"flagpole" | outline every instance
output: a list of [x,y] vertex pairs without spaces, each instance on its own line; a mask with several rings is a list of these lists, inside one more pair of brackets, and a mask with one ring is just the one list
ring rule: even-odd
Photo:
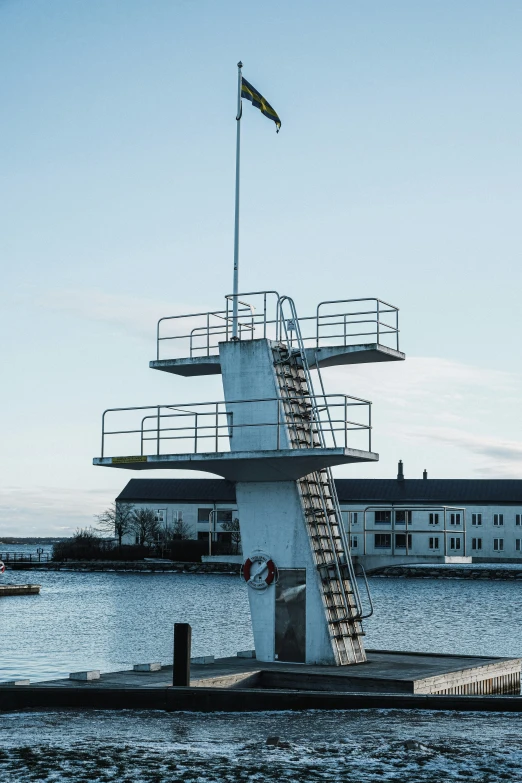
[[237,130],[236,139],[236,171],[235,194],[235,220],[234,243],[234,264],[233,287],[233,312],[232,339],[238,339],[238,265],[239,243],[239,202],[240,180],[240,134],[242,107],[241,102],[242,70],[243,65],[241,61],[237,63],[238,71],[238,93],[236,123]]

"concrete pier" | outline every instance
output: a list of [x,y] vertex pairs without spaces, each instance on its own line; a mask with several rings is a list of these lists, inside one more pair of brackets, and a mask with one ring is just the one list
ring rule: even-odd
[[230,658],[216,659],[214,664],[192,664],[190,668],[190,686],[172,687],[173,671],[172,666],[108,673],[93,681],[54,680],[20,688],[7,684],[0,685],[0,710],[39,708],[147,709],[205,711],[232,711],[383,708],[522,711],[520,688],[521,659],[516,659],[367,650],[367,663],[350,667],[322,666],[260,662],[243,654]]
[[34,595],[40,593],[41,586],[37,584],[22,584],[18,585],[0,585],[0,597],[26,595]]

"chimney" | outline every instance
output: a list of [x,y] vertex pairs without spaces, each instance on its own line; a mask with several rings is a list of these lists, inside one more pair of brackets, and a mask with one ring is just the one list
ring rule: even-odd
[[399,460],[398,467],[397,481],[404,481],[403,464],[402,460]]
[[427,480],[428,478],[428,474],[426,469],[424,469],[423,474],[423,480]]

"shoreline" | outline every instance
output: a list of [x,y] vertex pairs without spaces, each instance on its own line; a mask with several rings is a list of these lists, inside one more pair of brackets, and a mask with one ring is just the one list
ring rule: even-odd
[[158,572],[208,574],[232,574],[236,575],[240,573],[240,565],[235,563],[203,563],[174,561],[170,562],[138,561],[51,561],[47,562],[18,562],[6,563],[6,570],[19,571],[33,570],[40,571],[56,571],[111,572],[120,571],[153,573]]

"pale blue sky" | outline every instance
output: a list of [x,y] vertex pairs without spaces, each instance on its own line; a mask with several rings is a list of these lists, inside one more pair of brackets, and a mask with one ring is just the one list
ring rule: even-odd
[[409,358],[405,364],[329,371],[329,390],[358,394],[374,401],[375,444],[381,463],[341,471],[340,475],[393,476],[400,456],[405,460],[407,476],[420,476],[424,466],[435,477],[522,477],[521,372],[521,146],[522,8],[519,2],[297,2],[236,3],[183,0],[0,0],[1,202],[0,258],[2,263],[1,324],[3,354],[0,534],[69,532],[106,506],[132,474],[90,467],[98,452],[101,411],[112,406],[219,398],[219,379],[187,380],[150,371],[156,318],[183,309],[217,308],[231,288],[234,182],[236,61],[243,59],[245,77],[267,97],[282,118],[282,133],[247,103],[244,108],[242,174],[241,289],[276,289],[294,296],[301,314],[310,314],[320,299],[379,296],[401,307],[401,343]]

